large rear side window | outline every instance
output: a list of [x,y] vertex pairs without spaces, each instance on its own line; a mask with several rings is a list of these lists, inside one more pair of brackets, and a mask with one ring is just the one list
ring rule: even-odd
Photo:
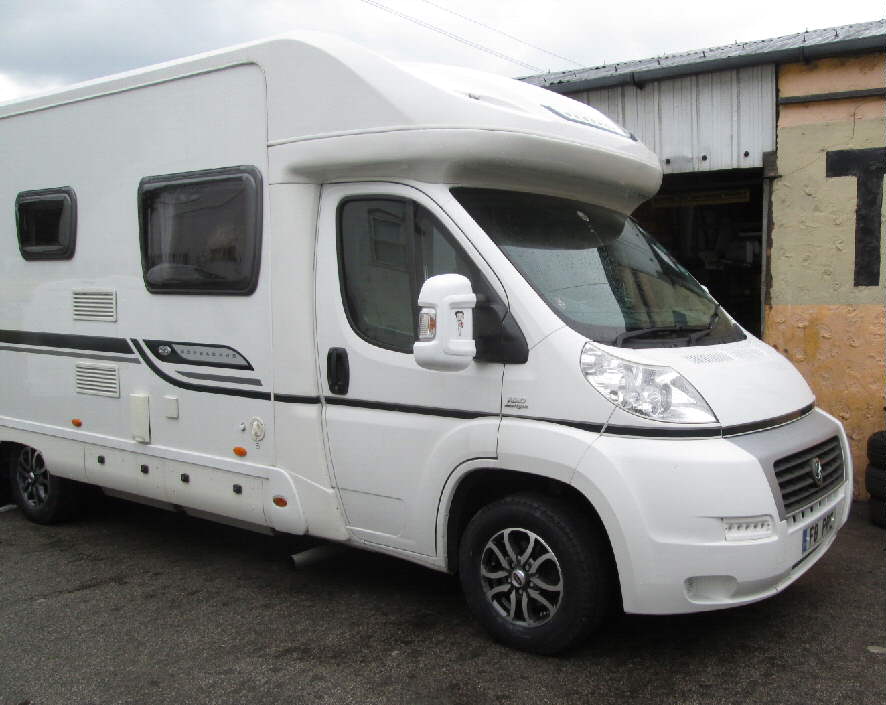
[[258,282],[262,224],[262,183],[259,171],[248,165],[207,171],[148,177],[141,181],[138,194],[142,262],[145,285],[152,293],[183,294],[249,295],[254,291]]

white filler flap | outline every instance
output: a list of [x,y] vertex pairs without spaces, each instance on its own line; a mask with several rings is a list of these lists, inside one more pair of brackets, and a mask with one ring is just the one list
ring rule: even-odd
[[141,443],[150,443],[150,398],[148,394],[130,394],[130,406],[131,432],[134,440]]

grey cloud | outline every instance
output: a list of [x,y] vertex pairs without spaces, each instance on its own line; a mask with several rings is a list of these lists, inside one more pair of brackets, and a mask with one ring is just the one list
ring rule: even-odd
[[225,10],[232,9],[228,3],[197,0],[170,2],[163,0],[141,0],[136,3],[71,0],[67,2],[7,0],[0,4],[0,71],[18,81],[55,79],[67,82],[74,82],[192,54],[261,36],[257,27],[250,37],[248,21],[245,26],[240,12],[226,14]]

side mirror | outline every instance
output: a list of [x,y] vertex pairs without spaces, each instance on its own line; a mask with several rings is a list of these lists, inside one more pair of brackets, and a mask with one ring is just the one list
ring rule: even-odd
[[419,296],[419,338],[413,347],[416,363],[423,368],[441,371],[460,371],[467,368],[476,355],[476,347],[473,335],[473,310],[477,299],[467,278],[457,274],[445,274],[431,277],[423,283]]

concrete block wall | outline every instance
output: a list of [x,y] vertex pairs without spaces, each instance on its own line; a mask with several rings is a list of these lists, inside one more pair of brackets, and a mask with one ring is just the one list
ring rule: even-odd
[[[871,432],[885,428],[886,378],[886,249],[883,177],[886,170],[886,100],[883,95],[869,95],[886,84],[886,54],[874,53],[781,66],[778,71],[778,98],[811,98],[780,105],[777,124],[777,177],[773,182],[770,275],[763,337],[795,363],[812,387],[820,406],[843,421],[852,445],[856,497],[864,497],[865,441]],[[852,91],[855,97],[823,97]]]

